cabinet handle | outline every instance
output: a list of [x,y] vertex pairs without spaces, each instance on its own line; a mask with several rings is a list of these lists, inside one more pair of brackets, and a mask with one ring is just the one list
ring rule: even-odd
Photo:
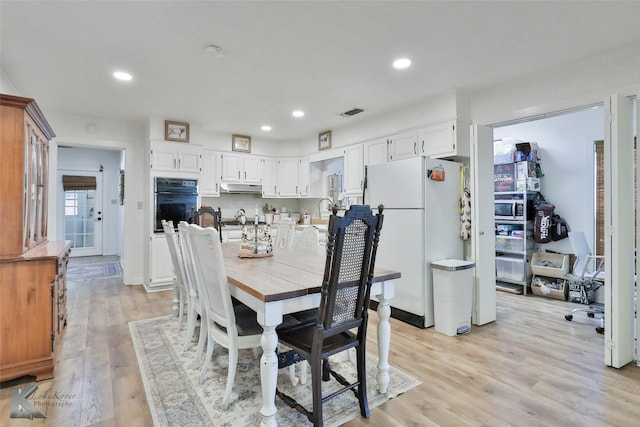
[[176,159],[172,159],[172,164],[174,169],[176,169]]
[[247,173],[245,170],[244,175],[244,176],[245,181],[247,177]]
[[242,178],[241,177],[241,173],[242,172],[238,171],[238,179]]
[[178,161],[178,169],[180,169],[181,165],[181,159],[178,159],[177,163]]
[[218,183],[216,183],[216,192],[220,191],[219,190],[218,187]]
[[422,140],[422,151],[424,154],[424,140]]
[[296,186],[296,194],[299,194],[298,190],[298,186]]
[[417,154],[417,142],[418,141],[414,142],[414,154],[418,155]]

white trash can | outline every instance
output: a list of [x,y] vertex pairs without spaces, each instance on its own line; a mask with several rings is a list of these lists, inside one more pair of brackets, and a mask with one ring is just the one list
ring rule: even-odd
[[453,259],[446,259],[431,262],[432,268],[434,300],[434,316],[435,330],[440,333],[451,336],[469,333],[471,329],[473,281],[475,262]]

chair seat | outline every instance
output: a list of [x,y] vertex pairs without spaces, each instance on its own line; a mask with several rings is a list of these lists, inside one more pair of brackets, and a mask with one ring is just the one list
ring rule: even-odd
[[[300,327],[295,327],[288,330],[284,330],[279,333],[279,338],[282,343],[294,348],[304,354],[308,355],[312,352],[313,335],[316,329],[316,323],[312,322]],[[325,354],[329,354],[336,350],[342,351],[349,347],[349,343],[357,344],[357,336],[352,332],[348,330],[328,337],[323,340],[323,345],[321,352]]]

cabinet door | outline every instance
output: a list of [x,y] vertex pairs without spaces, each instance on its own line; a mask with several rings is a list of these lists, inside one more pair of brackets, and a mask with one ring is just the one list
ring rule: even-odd
[[251,184],[262,184],[262,159],[258,156],[244,156],[243,167],[244,169],[242,179],[244,183]]
[[200,189],[200,194],[203,196],[216,197],[220,195],[219,191],[218,172],[218,163],[219,155],[216,153],[203,153],[200,157],[200,179],[199,183]]
[[385,163],[388,161],[388,138],[381,138],[369,142],[364,144],[364,165],[372,165],[376,164]]
[[364,173],[363,144],[349,147],[344,151],[344,192],[348,195],[358,196],[362,194],[363,177]]
[[309,161],[308,157],[304,157],[299,160],[299,177],[298,181],[299,191],[299,195],[305,197],[309,196],[310,176],[310,168]]
[[277,180],[278,194],[279,197],[298,197],[298,170],[299,164],[298,159],[278,159],[278,165],[276,173]]
[[171,258],[167,242],[164,234],[156,234],[151,237],[150,260],[150,287],[165,286],[172,283],[174,276],[172,259]]
[[154,148],[151,153],[152,162],[151,166],[153,170],[162,171],[175,171],[177,166],[177,160],[175,151],[171,150],[165,150]]
[[223,154],[221,157],[221,180],[225,182],[233,182],[237,183],[241,182],[241,168],[242,164],[241,162],[242,158],[238,155]]
[[389,138],[389,160],[399,160],[418,156],[417,137],[417,132],[409,132],[401,134],[395,135]]
[[199,164],[198,163],[199,159],[199,155],[195,153],[187,152],[177,152],[177,170],[184,172],[193,172],[197,173],[200,172]]
[[468,125],[455,121],[451,121],[423,129],[419,131],[419,142],[422,155],[435,158],[452,157],[469,157],[470,149],[469,150],[470,143]]
[[262,196],[272,198],[277,197],[276,178],[276,174],[277,160],[273,158],[263,158],[262,161],[262,169],[263,173],[262,186]]

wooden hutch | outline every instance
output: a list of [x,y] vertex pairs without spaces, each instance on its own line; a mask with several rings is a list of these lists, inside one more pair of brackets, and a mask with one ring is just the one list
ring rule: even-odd
[[0,382],[27,375],[35,376],[37,381],[53,377],[55,361],[67,315],[66,308],[66,270],[70,249],[70,241],[47,241],[47,207],[49,163],[49,142],[55,135],[36,103],[33,99],[0,94],[0,152],[2,159],[0,170],[0,217],[4,226],[0,240]]

